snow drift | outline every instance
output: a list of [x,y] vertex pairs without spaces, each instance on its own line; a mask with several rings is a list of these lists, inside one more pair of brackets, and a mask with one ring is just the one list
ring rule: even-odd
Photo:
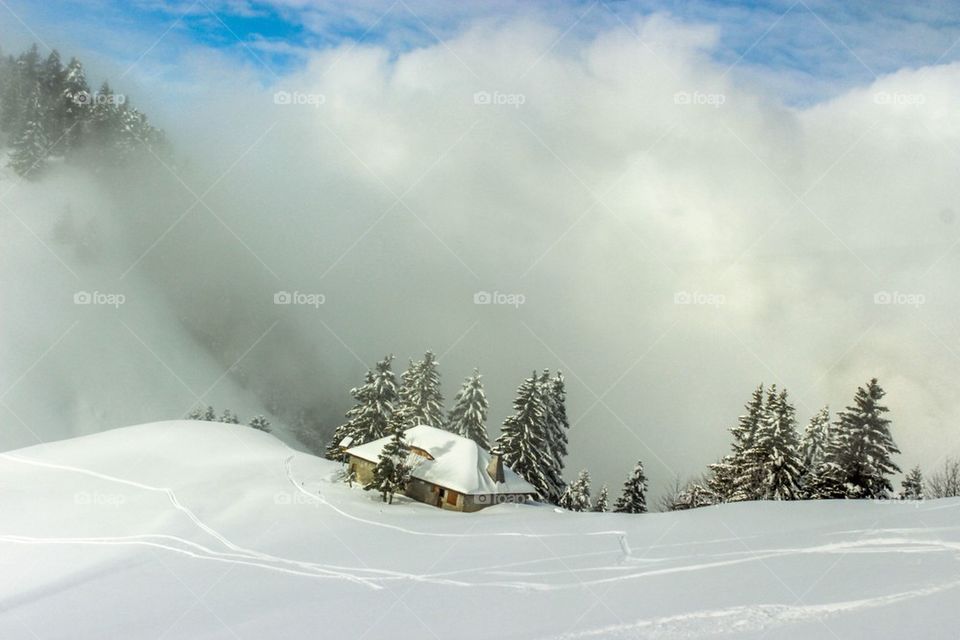
[[741,637],[954,637],[960,615],[954,607],[960,585],[960,499],[921,503],[811,502],[737,504],[678,513],[634,515],[569,513],[538,505],[501,505],[476,514],[452,513],[404,500],[388,508],[372,494],[336,482],[339,465],[294,451],[271,436],[243,426],[181,421],[141,425],[0,454],[0,638],[254,638],[273,637],[420,638]]

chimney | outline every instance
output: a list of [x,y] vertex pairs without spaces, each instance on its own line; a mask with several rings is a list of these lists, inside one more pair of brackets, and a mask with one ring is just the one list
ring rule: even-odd
[[505,481],[503,466],[500,454],[494,451],[491,455],[490,461],[486,469],[489,476],[495,481],[501,483]]

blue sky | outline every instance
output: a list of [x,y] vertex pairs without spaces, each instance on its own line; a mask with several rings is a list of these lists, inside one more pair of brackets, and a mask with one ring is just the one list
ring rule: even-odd
[[718,62],[768,76],[787,102],[814,102],[897,69],[954,61],[960,57],[960,2],[929,0],[917,3],[886,3],[858,0],[839,3],[825,0],[693,0],[573,0],[565,2],[488,0],[454,3],[436,0],[362,1],[342,3],[319,0],[133,0],[122,2],[103,0],[9,0],[0,10],[3,33],[17,41],[33,38],[67,50],[72,46],[95,50],[121,64],[137,59],[147,45],[154,62],[173,62],[190,47],[209,47],[260,68],[267,80],[298,68],[309,50],[333,46],[347,41],[387,47],[396,53],[454,36],[476,20],[503,22],[529,15],[552,22],[568,39],[587,38],[597,30],[631,24],[635,16],[661,12],[687,23],[711,25],[718,30],[719,45],[712,53]]

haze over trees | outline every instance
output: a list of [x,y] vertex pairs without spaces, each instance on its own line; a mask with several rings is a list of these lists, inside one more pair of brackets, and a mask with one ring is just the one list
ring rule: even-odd
[[99,166],[121,166],[139,156],[155,154],[166,155],[165,137],[162,131],[152,126],[144,114],[132,106],[125,95],[115,93],[105,80],[95,92],[90,90],[81,61],[73,57],[65,67],[56,49],[43,59],[35,43],[29,50],[18,55],[8,55],[0,59],[0,131],[12,147],[9,164],[22,178],[34,179],[41,175],[51,160],[75,162],[97,161]]

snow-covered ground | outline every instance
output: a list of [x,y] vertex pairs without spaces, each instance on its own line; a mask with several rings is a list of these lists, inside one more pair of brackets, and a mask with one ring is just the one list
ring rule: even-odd
[[245,427],[199,422],[166,422],[126,428],[0,454],[0,638],[253,638],[440,638],[617,638],[730,636],[756,638],[957,638],[960,618],[960,499],[919,504],[854,502],[751,503],[664,515],[573,514],[535,505],[503,505],[475,514],[445,512],[407,501],[384,507],[373,494],[334,482],[337,465],[291,450],[273,437]]

